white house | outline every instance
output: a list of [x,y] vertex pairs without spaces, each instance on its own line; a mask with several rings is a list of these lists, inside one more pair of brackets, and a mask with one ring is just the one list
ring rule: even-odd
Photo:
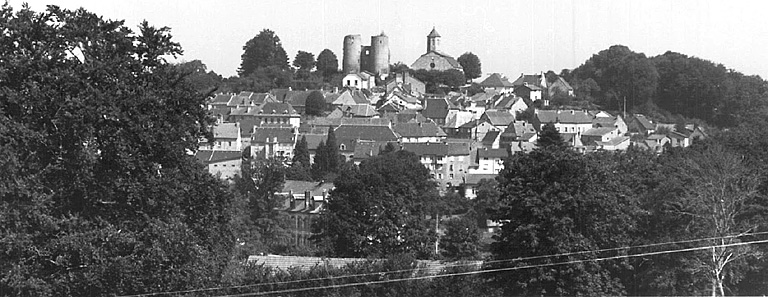
[[375,76],[365,71],[357,73],[350,73],[345,76],[342,81],[342,87],[354,88],[359,89],[369,89],[375,86]]

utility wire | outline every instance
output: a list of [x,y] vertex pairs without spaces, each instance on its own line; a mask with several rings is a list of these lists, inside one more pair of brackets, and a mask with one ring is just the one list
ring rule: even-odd
[[[346,275],[307,279],[286,281],[234,286],[218,287],[184,290],[148,293],[129,295],[122,295],[119,297],[132,297],[155,296],[174,294],[202,292],[229,289],[239,289],[262,286],[288,284],[315,281],[324,280],[330,280],[357,277],[402,273],[407,272],[412,273],[422,268],[408,269]],[[666,245],[675,244],[687,243],[717,239],[732,238],[768,234],[768,230],[764,232],[757,232],[706,238],[677,241],[631,246],[593,250],[572,252],[508,259],[482,261],[482,265],[495,263],[516,262],[577,255],[592,253],[598,253],[621,250],[642,248]],[[477,265],[472,263],[454,264],[444,265],[443,268],[467,267]]]
[[768,240],[761,240],[757,241],[745,242],[721,245],[715,245],[674,250],[652,252],[637,254],[616,256],[601,258],[582,260],[577,260],[561,262],[503,268],[464,272],[447,274],[413,277],[397,279],[373,281],[314,287],[301,288],[264,292],[249,293],[233,295],[221,295],[218,297],[235,297],[260,296],[318,290],[333,289],[366,285],[380,284],[416,280],[430,279],[486,273],[545,267],[572,264],[595,261],[602,261],[615,259],[636,257],[692,251],[723,247],[739,246],[753,244],[768,243]]

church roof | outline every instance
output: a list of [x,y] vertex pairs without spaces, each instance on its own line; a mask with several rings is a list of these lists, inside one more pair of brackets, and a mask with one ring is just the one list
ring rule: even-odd
[[439,33],[438,33],[434,27],[433,28],[432,30],[427,37],[441,37]]

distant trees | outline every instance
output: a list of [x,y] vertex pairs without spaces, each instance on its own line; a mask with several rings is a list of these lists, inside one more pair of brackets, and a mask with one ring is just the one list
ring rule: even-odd
[[478,78],[482,75],[482,71],[480,59],[474,54],[470,52],[460,55],[457,60],[462,67],[465,77],[466,82],[469,82],[474,79]]
[[192,61],[184,62],[177,65],[181,73],[187,75],[185,80],[199,92],[207,95],[208,93],[216,91],[221,84],[223,79],[221,76],[212,71],[208,71],[206,66],[201,60],[194,60]]
[[607,108],[617,110],[623,108],[625,98],[628,108],[639,106],[651,101],[654,97],[659,81],[659,74],[651,61],[643,53],[635,53],[625,46],[615,45],[594,55],[582,65],[570,72],[578,80],[593,79],[599,86],[599,90],[591,90],[597,92],[598,103]]
[[260,68],[274,67],[277,70],[289,70],[288,59],[287,54],[283,48],[279,37],[271,30],[267,29],[263,29],[260,33],[246,43],[243,48],[244,52],[241,57],[242,61],[238,73],[242,78],[250,75]]
[[293,66],[301,70],[309,72],[315,67],[315,59],[313,54],[308,52],[303,51],[299,50],[293,61]]
[[433,254],[435,239],[435,233],[431,223],[426,218],[425,206],[436,198],[437,192],[436,185],[431,179],[429,172],[419,161],[418,157],[413,153],[400,150],[371,158],[362,162],[359,167],[341,171],[340,177],[335,180],[335,190],[331,192],[327,207],[318,223],[314,227],[317,234],[312,239],[326,250],[327,255],[339,257],[384,257],[388,255],[408,253],[420,258],[426,258]]
[[317,71],[323,76],[325,82],[329,82],[331,77],[335,74],[339,72],[338,59],[336,55],[329,49],[325,49],[318,54],[316,64]]

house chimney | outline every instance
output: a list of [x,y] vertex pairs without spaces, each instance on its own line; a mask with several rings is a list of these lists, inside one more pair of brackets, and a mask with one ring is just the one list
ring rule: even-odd
[[291,209],[295,208],[295,198],[293,194],[293,190],[289,190],[290,204],[290,209]]
[[311,200],[312,200],[311,192],[310,191],[306,191],[304,192],[305,200],[305,208],[308,209],[310,208],[312,204]]

